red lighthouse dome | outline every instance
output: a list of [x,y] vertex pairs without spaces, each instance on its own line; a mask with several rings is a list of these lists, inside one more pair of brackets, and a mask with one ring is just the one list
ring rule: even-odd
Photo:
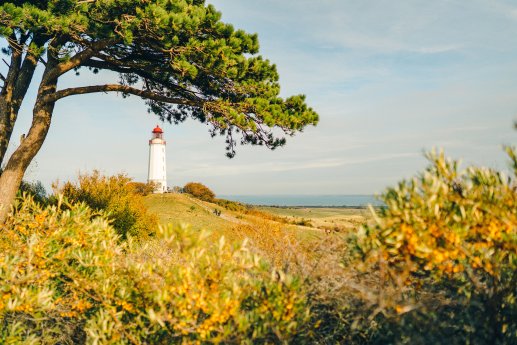
[[153,129],[152,134],[152,139],[150,140],[158,139],[162,140],[165,145],[165,141],[163,139],[163,131],[158,125]]

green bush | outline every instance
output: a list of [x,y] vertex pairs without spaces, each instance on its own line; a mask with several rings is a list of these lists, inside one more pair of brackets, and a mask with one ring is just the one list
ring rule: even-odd
[[32,196],[35,201],[40,203],[44,203],[48,202],[47,194],[45,189],[41,181],[32,182],[22,181],[18,193],[18,197],[22,197],[25,194]]
[[98,171],[94,171],[91,175],[80,175],[77,184],[68,182],[57,191],[62,194],[72,203],[84,202],[93,209],[99,211],[104,211],[118,233],[125,239],[128,235],[139,238],[144,238],[153,233],[158,225],[158,221],[156,216],[148,213],[143,201],[143,197],[136,192],[130,178],[121,174],[114,176],[107,177],[101,175]]
[[60,198],[57,205],[44,208],[28,199],[16,205],[17,212],[8,219],[0,234],[0,343],[65,344],[128,344],[223,343],[261,344],[290,342],[305,324],[309,316],[305,294],[298,280],[277,270],[273,270],[243,244],[235,247],[222,240],[215,244],[203,233],[193,232],[186,228],[160,228],[156,238],[143,244],[131,241],[122,241],[104,216],[99,215],[84,204],[62,206]]
[[216,198],[218,199],[214,199],[214,203],[230,211],[241,212],[245,212],[249,209],[246,207],[247,206],[240,203],[224,199],[220,199]]
[[188,182],[183,188],[184,193],[187,193],[201,200],[209,202],[214,202],[215,198],[215,193],[210,190],[209,188],[204,185],[200,183],[194,182]]
[[281,223],[290,223],[286,218],[280,217],[268,212],[262,211],[256,207],[252,205],[243,204],[241,203],[224,199],[217,199],[219,198],[213,200],[213,202],[222,207],[228,210],[241,213],[255,217],[269,220]]
[[[30,182],[22,179],[17,195],[18,198],[22,198],[26,195],[32,196],[35,201],[41,203],[46,203],[49,201],[48,199],[46,190],[41,181]],[[0,175],[4,169],[1,168],[0,167]]]

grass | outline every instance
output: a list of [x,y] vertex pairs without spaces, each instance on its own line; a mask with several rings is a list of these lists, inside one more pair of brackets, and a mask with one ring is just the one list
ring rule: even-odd
[[369,220],[371,216],[369,210],[364,208],[343,208],[341,207],[329,208],[283,207],[260,207],[259,209],[262,211],[286,218],[290,221],[296,223],[302,223],[306,222],[310,223],[312,227],[325,230],[332,230],[343,231],[356,229],[361,224]]
[[[271,225],[279,226],[285,230],[295,232],[300,240],[317,236],[323,230],[342,231],[351,231],[370,219],[370,211],[363,208],[324,207],[320,208],[310,207],[269,207],[263,206],[255,208],[252,212],[234,211],[228,210],[218,205],[200,200],[192,197],[187,194],[154,194],[146,197],[145,202],[150,211],[158,215],[161,224],[188,224],[195,230],[205,229],[218,232],[226,233],[237,225],[254,225],[265,222]],[[215,214],[215,210],[220,212],[219,216]]]
[[[338,208],[299,208],[258,207],[250,210],[243,208],[236,211],[231,211],[213,203],[202,201],[185,194],[156,194],[145,197],[145,203],[149,210],[158,215],[161,224],[189,224],[193,230],[199,231],[204,229],[212,232],[215,241],[222,235],[231,241],[241,241],[246,239],[264,256],[270,258],[272,262],[279,263],[292,260],[285,257],[291,255],[294,250],[307,258],[316,252],[315,248],[322,245],[326,246],[333,238],[345,235],[350,231],[354,231],[369,218],[368,210],[362,209]],[[219,216],[215,214],[214,209],[221,212]]]
[[364,208],[358,208],[326,207],[317,208],[311,207],[270,207],[262,206],[258,209],[280,216],[285,216],[311,218],[323,218],[339,216],[364,216],[368,215],[368,210]]
[[233,225],[231,221],[225,219],[214,214],[212,210],[217,209],[222,210],[218,206],[200,201],[185,194],[154,194],[150,195],[145,198],[145,203],[150,211],[158,215],[161,225],[174,224],[188,224],[195,230],[209,229],[213,231],[221,231]]
[[[154,194],[146,197],[145,202],[150,211],[158,215],[161,224],[188,224],[195,230],[207,229],[224,233],[237,225],[256,225],[264,222],[272,225],[279,226],[286,231],[296,232],[298,239],[305,239],[320,235],[321,231],[327,229],[352,230],[370,218],[368,209],[354,208],[314,208],[292,207],[256,207],[257,212],[248,212],[230,211],[218,205],[196,199],[186,194]],[[214,210],[221,211],[221,216],[215,215]],[[276,221],[275,218],[286,221]]]
[[[239,207],[232,211],[213,203],[204,202],[184,194],[147,195],[145,201],[150,211],[158,215],[162,224],[173,223],[191,224],[193,230],[205,229],[211,231],[214,243],[222,235],[230,242],[247,240],[251,249],[277,268],[297,276],[310,285],[309,289],[316,314],[329,321],[330,330],[345,316],[336,316],[332,306],[339,305],[347,306],[357,293],[357,289],[369,291],[370,285],[366,288],[355,280],[355,271],[343,265],[348,248],[347,236],[358,228],[360,224],[370,219],[368,210],[344,208],[293,208],[259,207],[253,208]],[[326,331],[323,331],[320,343],[327,343],[325,337]],[[220,216],[214,215],[214,208],[222,212]],[[329,229],[338,231],[325,231]]]

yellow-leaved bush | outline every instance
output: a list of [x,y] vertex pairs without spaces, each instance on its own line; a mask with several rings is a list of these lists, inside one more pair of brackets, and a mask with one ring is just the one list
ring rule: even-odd
[[61,188],[57,188],[57,192],[64,195],[71,203],[84,202],[93,209],[99,211],[104,211],[107,217],[111,222],[116,231],[123,239],[127,236],[144,239],[151,235],[158,224],[158,220],[156,216],[148,212],[144,204],[143,195],[154,188],[152,184],[145,185],[132,182],[131,178],[123,174],[111,176],[103,176],[99,171],[95,170],[90,174],[79,174],[77,183],[66,182]]
[[[464,308],[474,306],[487,317],[486,325],[472,325],[464,327],[482,328],[494,334],[486,336],[494,342],[517,338],[516,314],[517,260],[517,161],[514,148],[507,148],[513,170],[510,175],[483,167],[471,167],[461,172],[458,162],[445,157],[443,153],[434,152],[427,155],[431,164],[423,173],[412,179],[403,181],[396,187],[388,189],[381,197],[387,207],[373,212],[376,223],[363,227],[357,238],[357,244],[365,259],[385,265],[388,270],[383,275],[397,280],[407,286],[420,287],[429,291],[453,291],[458,295],[448,295],[451,299],[450,305],[465,299]],[[423,305],[417,299],[412,307],[396,306],[397,312],[403,313]]]
[[104,344],[239,343],[274,343],[289,342],[305,324],[309,316],[305,294],[298,280],[270,267],[256,255],[248,250],[245,243],[238,246],[226,244],[223,237],[218,243],[210,243],[205,234],[179,227],[160,228],[155,238],[144,243],[122,241],[105,218],[97,214],[84,204],[69,205],[65,208],[58,204],[44,208],[28,198],[16,205],[15,210],[0,232],[0,343],[18,343],[23,342],[36,344],[73,343]]

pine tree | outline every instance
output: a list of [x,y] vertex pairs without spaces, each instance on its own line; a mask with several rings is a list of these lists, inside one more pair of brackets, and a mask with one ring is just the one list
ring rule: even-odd
[[[0,214],[0,223],[5,217],[7,206],[12,202],[27,167],[42,146],[49,129],[55,104],[61,99],[76,95],[91,93],[118,92],[126,96],[137,96],[144,99],[150,111],[170,123],[179,123],[190,117],[209,124],[211,136],[222,135],[226,137],[227,155],[233,157],[237,143],[267,146],[272,149],[285,144],[285,137],[274,133],[291,135],[309,125],[318,123],[318,114],[306,105],[303,94],[281,99],[278,73],[274,64],[258,55],[259,46],[256,34],[249,34],[221,21],[221,14],[203,0],[9,0],[0,5],[0,36],[8,40],[3,52],[7,57],[8,72],[1,76],[0,103],[0,163],[6,164],[0,179],[0,205],[5,205]],[[4,162],[5,155],[19,110],[25,99],[29,85],[34,78],[34,71],[39,64],[44,65],[33,109],[33,118],[30,130],[10,159]],[[94,73],[105,70],[119,73],[113,83],[58,89],[58,81],[64,75],[86,69]]]

